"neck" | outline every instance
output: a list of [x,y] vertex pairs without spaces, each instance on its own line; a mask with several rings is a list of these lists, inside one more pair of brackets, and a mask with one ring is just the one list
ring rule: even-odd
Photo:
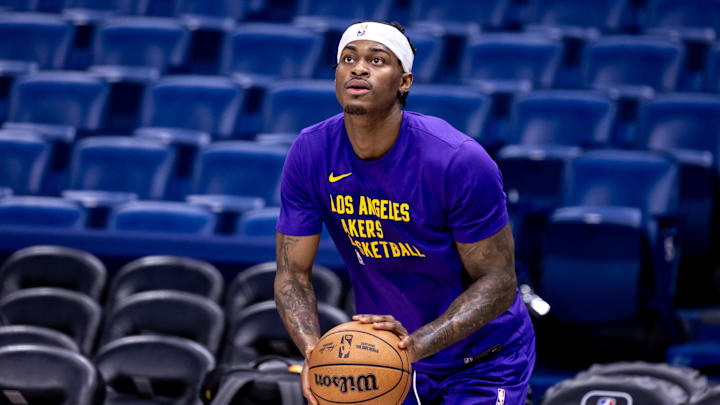
[[344,114],[344,122],[347,133],[355,154],[361,159],[366,160],[375,160],[380,158],[386,154],[392,147],[397,139],[402,122],[402,110],[397,102],[392,108],[381,113],[371,113],[359,115]]

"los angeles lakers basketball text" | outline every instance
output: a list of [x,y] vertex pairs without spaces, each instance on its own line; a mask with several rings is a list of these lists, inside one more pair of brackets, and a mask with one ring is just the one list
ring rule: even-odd
[[[331,195],[330,200],[331,211],[340,216],[340,222],[352,245],[356,247],[358,252],[367,258],[386,259],[404,257],[426,257],[414,244],[401,241],[386,241],[381,221],[410,222],[410,206],[406,203],[401,203],[383,199],[376,199],[361,195],[356,202],[352,195]],[[371,218],[356,218],[363,216]]]

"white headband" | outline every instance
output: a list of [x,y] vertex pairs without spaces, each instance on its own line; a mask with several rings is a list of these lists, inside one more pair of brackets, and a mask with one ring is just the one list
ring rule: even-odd
[[368,40],[377,42],[385,46],[393,52],[400,61],[403,68],[404,72],[411,72],[414,58],[413,53],[408,40],[397,28],[386,24],[373,22],[362,22],[350,26],[343,34],[338,47],[337,58],[339,64],[342,51],[350,42],[361,40]]

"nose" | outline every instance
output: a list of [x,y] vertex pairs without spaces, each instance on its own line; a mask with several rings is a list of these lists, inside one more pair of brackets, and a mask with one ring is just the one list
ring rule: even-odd
[[369,74],[369,70],[367,68],[366,63],[365,61],[361,59],[361,60],[354,64],[351,70],[351,74],[354,76],[366,76]]

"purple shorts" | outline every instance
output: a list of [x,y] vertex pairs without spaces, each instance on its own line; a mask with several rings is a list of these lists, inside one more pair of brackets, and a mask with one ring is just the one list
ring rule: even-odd
[[528,344],[507,351],[503,351],[485,361],[480,361],[465,368],[451,372],[440,374],[415,373],[413,385],[402,405],[437,405],[441,404],[454,405],[525,405],[529,381],[535,362],[535,343],[534,335],[532,341]]

